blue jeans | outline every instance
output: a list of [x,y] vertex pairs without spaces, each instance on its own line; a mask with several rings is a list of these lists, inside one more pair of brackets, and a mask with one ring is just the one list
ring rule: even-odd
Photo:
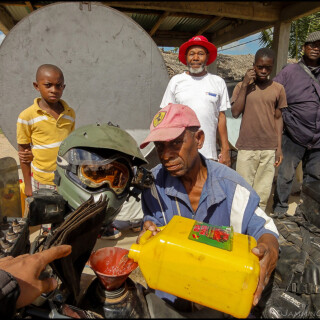
[[300,161],[302,160],[303,180],[303,184],[315,181],[320,180],[320,149],[309,149],[296,143],[284,132],[282,138],[282,144],[283,160],[279,168],[276,186],[274,196],[273,213],[286,213],[288,209],[288,200],[291,192],[293,179],[294,179],[295,171]]

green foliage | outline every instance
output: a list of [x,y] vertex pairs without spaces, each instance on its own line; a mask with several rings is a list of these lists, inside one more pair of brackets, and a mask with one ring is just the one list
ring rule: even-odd
[[263,30],[260,34],[259,41],[260,46],[262,46],[270,48],[272,47],[273,38],[273,34],[272,29],[265,29],[267,30]]
[[[288,57],[297,59],[301,58],[303,53],[302,48],[305,40],[308,34],[320,30],[320,11],[310,15],[306,17],[301,18],[291,22],[291,26],[289,40],[289,44]],[[273,37],[273,33],[272,29],[266,29],[260,33],[259,42],[260,45],[270,48],[272,47]]]

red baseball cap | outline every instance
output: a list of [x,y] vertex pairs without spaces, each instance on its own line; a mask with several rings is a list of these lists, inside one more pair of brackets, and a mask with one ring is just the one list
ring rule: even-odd
[[176,138],[183,133],[184,130],[188,127],[200,127],[200,123],[194,111],[189,107],[185,105],[178,104],[174,104],[170,103],[165,107],[161,109],[154,117],[151,123],[150,128],[150,133],[140,146],[141,149],[145,148],[150,142],[159,141],[170,141]]
[[214,62],[217,56],[217,49],[214,44],[210,43],[207,38],[201,35],[199,35],[190,39],[186,42],[181,45],[179,49],[179,59],[183,64],[187,65],[186,56],[186,52],[189,47],[194,45],[199,46],[205,47],[208,51],[209,53],[209,57],[206,65],[208,65]]

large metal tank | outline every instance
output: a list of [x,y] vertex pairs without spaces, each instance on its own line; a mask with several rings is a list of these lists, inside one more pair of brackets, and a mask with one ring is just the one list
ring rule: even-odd
[[[62,97],[76,111],[76,127],[97,122],[111,122],[128,131],[140,144],[147,135],[152,118],[158,109],[169,78],[163,58],[158,48],[152,39],[141,27],[125,14],[97,2],[90,2],[86,4],[79,2],[62,2],[45,6],[33,12],[19,22],[6,37],[0,47],[0,125],[11,144],[16,148],[16,122],[20,112],[31,105],[35,97],[40,96],[33,86],[37,67],[45,63],[55,64],[60,67],[64,73],[66,88]],[[152,145],[143,151],[145,156],[151,151]]]

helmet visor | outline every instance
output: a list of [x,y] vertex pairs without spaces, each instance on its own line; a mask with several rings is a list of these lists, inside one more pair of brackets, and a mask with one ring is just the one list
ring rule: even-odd
[[97,152],[91,149],[77,148],[72,148],[62,157],[60,157],[65,164],[80,165],[107,164],[113,162],[115,160],[120,158],[121,157],[125,158],[119,154],[114,153],[113,151],[110,155],[110,150],[108,153],[103,151],[106,151],[102,149],[101,149]]
[[81,182],[87,186],[91,188],[98,188],[106,183],[116,194],[121,194],[125,189],[129,181],[130,177],[130,173],[128,167],[124,164],[115,160],[110,163],[88,164],[83,164],[78,167],[78,176]]

